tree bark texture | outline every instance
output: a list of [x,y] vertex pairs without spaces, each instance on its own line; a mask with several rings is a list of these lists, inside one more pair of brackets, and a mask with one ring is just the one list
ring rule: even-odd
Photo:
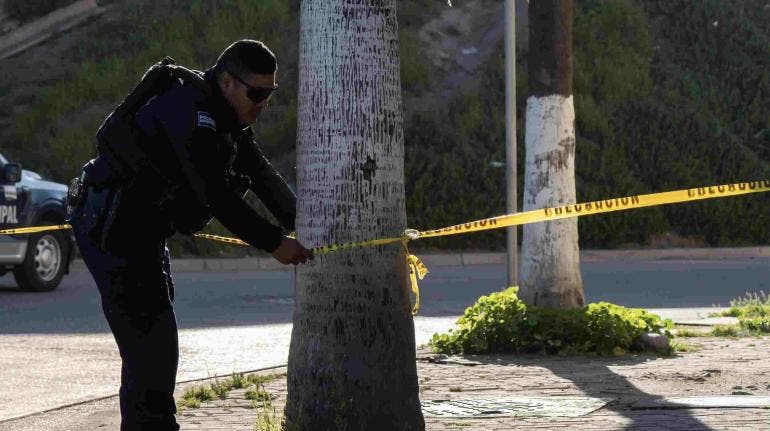
[[573,14],[572,0],[536,0],[529,3],[529,42],[530,46],[528,63],[529,81],[530,96],[545,96],[553,94],[560,94],[566,96],[572,95],[572,32]]
[[[403,159],[403,135],[398,36],[395,0],[305,0],[301,1],[298,130],[298,236],[301,243],[312,246],[401,235],[406,226]],[[404,257],[398,245],[353,249],[316,257],[314,263],[298,268],[295,309],[288,370],[287,430],[425,430],[418,394],[414,331]]]
[[[530,3],[530,58],[529,62],[530,94],[527,101],[525,142],[526,154],[523,211],[576,203],[575,174],[575,116],[572,89],[572,0],[539,0]],[[521,264],[519,273],[520,297],[527,303],[544,307],[567,308],[584,306],[584,296],[579,261],[577,218],[524,225],[523,232]]]

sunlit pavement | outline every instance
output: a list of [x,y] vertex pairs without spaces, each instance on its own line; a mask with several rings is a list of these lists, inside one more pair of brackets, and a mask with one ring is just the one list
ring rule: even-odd
[[[292,324],[268,324],[263,326],[184,330],[180,331],[180,364],[177,378],[181,381],[262,368],[286,363],[288,358],[289,344]],[[419,317],[415,318],[415,334],[417,344],[426,344],[434,333],[449,330],[457,317]]]
[[[0,369],[4,370],[0,382],[0,420],[7,419],[75,402],[115,394],[119,383],[120,361],[111,334],[68,335],[56,334],[44,335],[0,335]],[[287,363],[292,324],[267,324],[256,326],[246,326],[203,329],[184,329],[180,331],[180,359],[177,380],[182,381],[257,369]],[[426,343],[432,334],[450,328],[456,318],[432,317],[417,317],[415,321],[417,343]]]

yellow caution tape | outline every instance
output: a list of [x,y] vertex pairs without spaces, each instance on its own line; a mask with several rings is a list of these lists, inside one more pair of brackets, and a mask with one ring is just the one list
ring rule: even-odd
[[[405,248],[408,241],[418,239],[460,234],[539,222],[556,220],[668,204],[687,202],[770,191],[770,180],[756,181],[685,189],[673,191],[622,197],[534,210],[484,219],[427,231],[406,230],[402,237],[393,237],[315,247],[310,249],[316,255],[362,247],[384,245],[402,241]],[[415,256],[408,253],[408,248],[406,254],[407,264],[410,270],[410,281],[416,297],[416,303],[412,313],[418,312],[420,300],[417,280],[422,279],[428,271],[424,264]],[[0,235],[26,234],[52,230],[69,229],[70,225],[54,225],[0,230]],[[194,236],[237,245],[249,245],[240,239],[200,233]]]
[[403,237],[393,237],[389,238],[384,238],[364,241],[335,244],[324,246],[314,247],[310,249],[315,255],[320,255],[348,249],[372,246],[384,245],[402,241]]
[[232,244],[246,246],[250,245],[244,241],[237,238],[234,238],[214,235],[201,233],[195,233],[194,236],[211,240],[228,243]]
[[[501,228],[538,222],[548,221],[661,205],[749,194],[770,191],[770,180],[757,181],[696,188],[608,199],[534,210],[478,220],[437,229],[423,231],[407,230],[403,236],[337,244],[315,247],[311,249],[317,255],[355,248],[382,245],[403,241],[459,234]],[[196,236],[242,245],[248,245],[244,242],[236,239],[204,234],[196,234]]]
[[[438,229],[422,231],[408,230],[403,237],[384,238],[357,242],[341,243],[315,247],[311,249],[315,254],[323,254],[360,247],[384,245],[401,241],[443,236],[494,229],[545,221],[550,221],[568,218],[661,205],[733,196],[770,191],[770,180],[758,181],[703,187],[601,200],[541,209],[483,219]],[[24,234],[52,230],[69,229],[70,225],[54,225],[0,230],[0,235]],[[194,234],[198,237],[240,245],[249,245],[243,241],[235,238],[206,234]]]
[[53,225],[47,226],[29,227],[8,229],[0,230],[0,235],[10,235],[23,234],[36,233],[45,231],[58,230],[70,229],[72,227],[66,223],[62,225]]
[[661,205],[740,195],[770,191],[770,180],[685,189],[674,191],[640,195],[574,204],[528,211],[509,215],[505,215],[437,229],[420,232],[419,238],[435,237],[494,229],[545,221],[550,221],[568,218]]
[[[387,238],[383,240],[365,241],[320,247],[313,250],[323,249],[323,254],[339,250],[395,242],[399,240],[406,242],[413,239],[435,237],[501,228],[531,223],[556,220],[589,215],[661,205],[733,196],[770,191],[770,180],[759,181],[704,187],[602,200],[541,209],[479,220],[438,229],[423,231],[408,230],[402,238]],[[428,270],[417,257],[407,252],[407,264],[410,270],[410,283],[416,299],[413,314],[419,310],[420,298],[417,277],[422,280]]]

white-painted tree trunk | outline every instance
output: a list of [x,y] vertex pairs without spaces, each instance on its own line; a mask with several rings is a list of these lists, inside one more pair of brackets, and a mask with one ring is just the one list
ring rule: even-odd
[[[554,94],[541,97],[531,96],[527,101],[525,142],[526,152],[525,181],[523,199],[523,211],[576,203],[575,174],[575,115],[573,97]],[[522,252],[519,278],[520,288],[520,297],[527,303],[541,306],[565,308],[582,306],[584,302],[583,289],[579,263],[578,231],[576,218],[524,225],[523,231]]]
[[[398,35],[395,0],[305,0],[301,1],[298,130],[298,238],[304,245],[313,246],[401,235],[406,226],[403,167],[403,137]],[[419,404],[415,357],[414,328],[406,279],[404,258],[398,245],[356,249],[316,257],[314,263],[298,268],[295,311],[288,370],[287,430],[424,430],[424,423]]]

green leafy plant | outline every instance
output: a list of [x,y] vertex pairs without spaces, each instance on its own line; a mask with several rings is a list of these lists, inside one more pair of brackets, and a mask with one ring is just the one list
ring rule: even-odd
[[669,336],[673,323],[641,309],[632,309],[604,302],[593,304],[577,309],[552,309],[526,305],[517,296],[517,288],[509,288],[503,291],[483,296],[458,319],[456,329],[444,334],[434,334],[430,344],[435,351],[443,353],[486,353],[505,352],[555,354],[595,353],[605,355],[620,355],[630,351],[640,351],[644,349],[639,338],[646,333],[656,333]]

